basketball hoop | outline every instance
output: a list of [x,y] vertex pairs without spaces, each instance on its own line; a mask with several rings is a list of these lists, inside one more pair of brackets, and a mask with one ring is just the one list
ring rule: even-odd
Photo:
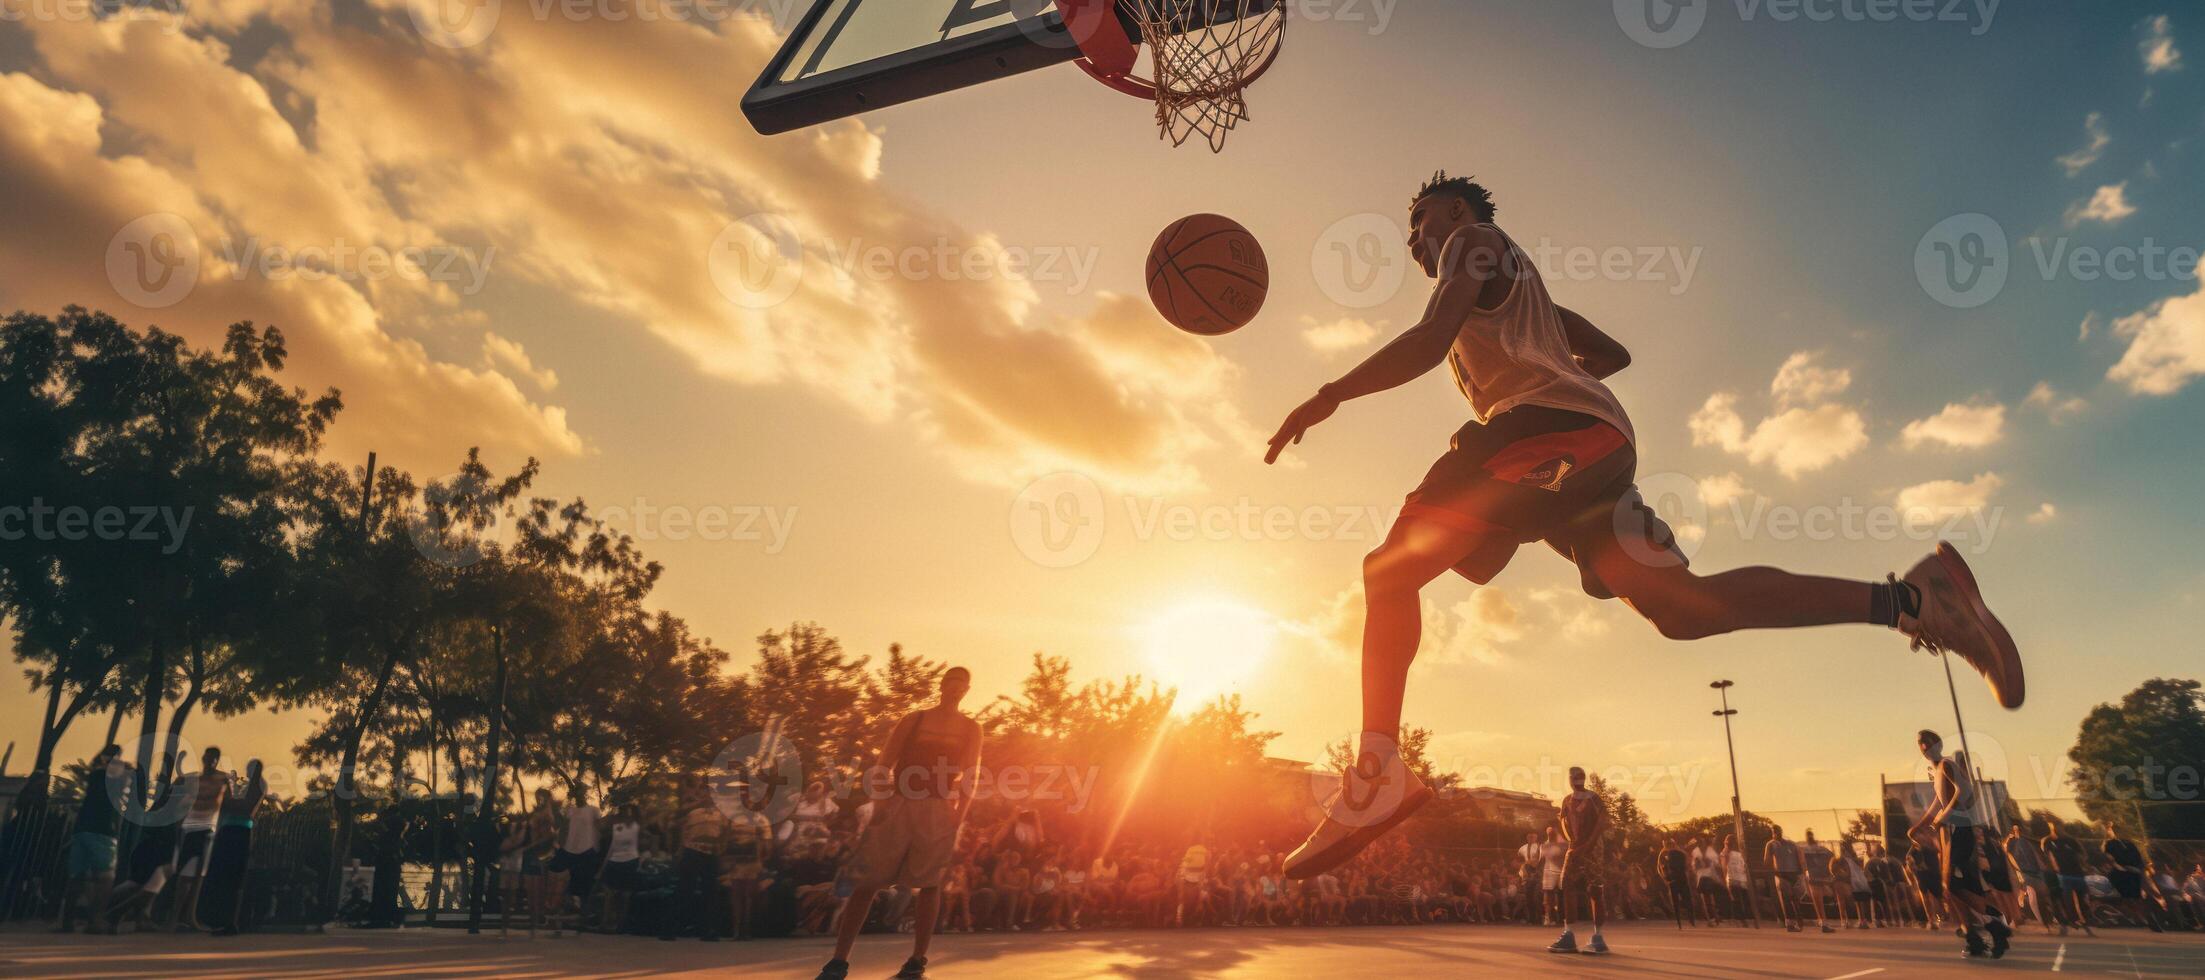
[[[1084,55],[1077,63],[1093,77],[1119,92],[1155,102],[1160,135],[1179,147],[1199,133],[1219,153],[1228,134],[1249,116],[1243,92],[1271,68],[1281,52],[1286,18],[1286,0],[1054,0],[1068,29]],[[1129,20],[1149,48],[1151,75],[1138,75],[1136,39],[1125,30]]]

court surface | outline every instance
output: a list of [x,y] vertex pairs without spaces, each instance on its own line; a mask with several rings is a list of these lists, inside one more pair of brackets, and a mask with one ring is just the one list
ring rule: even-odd
[[[1514,927],[1271,929],[956,935],[937,941],[930,976],[1048,978],[1117,977],[1391,977],[1429,975],[1722,977],[1852,980],[2060,973],[2080,976],[2205,977],[2205,933],[2159,935],[2123,930],[2098,939],[2027,936],[2003,961],[1962,962],[1954,937],[1911,930],[1792,935],[1774,929],[1678,931],[1666,926],[1634,924],[1609,932],[1613,955],[1563,957],[1542,952],[1551,930]],[[399,932],[342,932],[325,935],[254,935],[222,941],[202,935],[86,937],[17,932],[0,935],[0,977],[617,977],[680,976],[812,978],[831,947],[824,939],[666,943],[631,937],[470,937],[453,930],[412,929]],[[908,951],[908,937],[876,936],[860,944],[851,976],[863,980],[889,977]]]

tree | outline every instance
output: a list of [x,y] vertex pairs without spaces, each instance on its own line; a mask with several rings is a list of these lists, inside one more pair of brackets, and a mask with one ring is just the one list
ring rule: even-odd
[[2198,680],[2161,679],[2148,680],[2114,704],[2099,704],[2084,719],[2068,758],[2075,764],[2068,777],[2084,812],[2096,821],[2113,821],[2126,832],[2150,838],[2205,839],[2205,807],[2198,803],[2200,771],[2205,771],[2205,698]]

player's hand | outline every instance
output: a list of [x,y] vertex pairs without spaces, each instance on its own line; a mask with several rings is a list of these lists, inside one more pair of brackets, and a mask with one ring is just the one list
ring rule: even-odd
[[1274,464],[1287,446],[1291,444],[1299,444],[1308,430],[1330,418],[1338,409],[1340,402],[1322,391],[1298,407],[1291,413],[1271,440],[1265,460],[1267,465]]

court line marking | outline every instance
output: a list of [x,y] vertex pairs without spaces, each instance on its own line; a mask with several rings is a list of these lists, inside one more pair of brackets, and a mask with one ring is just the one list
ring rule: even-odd
[[1830,980],[1856,980],[1856,978],[1864,977],[1885,972],[1885,968],[1873,968],[1830,978]]
[[2051,968],[2051,972],[2061,972],[2063,965],[2065,956],[2067,949],[2067,945],[2063,943],[2059,946]]

